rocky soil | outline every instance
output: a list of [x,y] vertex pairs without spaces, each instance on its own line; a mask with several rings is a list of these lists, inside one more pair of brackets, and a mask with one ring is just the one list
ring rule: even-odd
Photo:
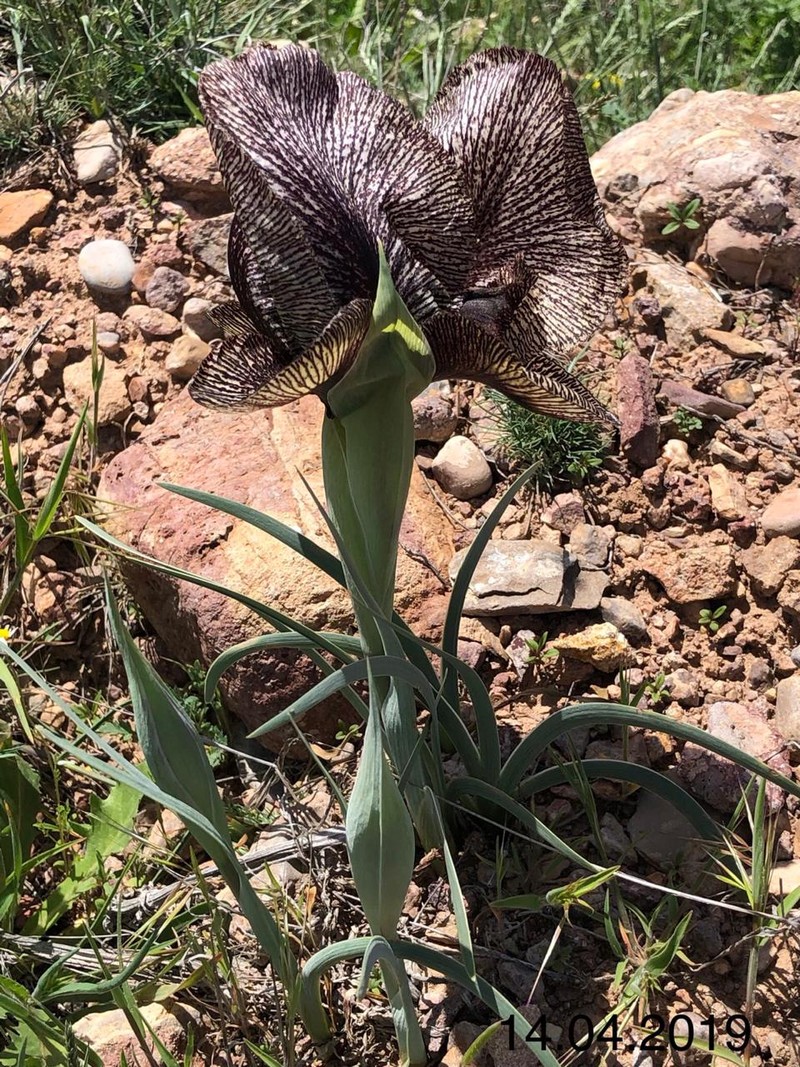
[[[506,512],[470,587],[460,653],[486,675],[509,739],[566,702],[595,694],[620,698],[623,667],[633,687],[652,682],[641,705],[701,726],[792,775],[800,756],[800,93],[771,97],[681,91],[668,98],[648,121],[617,136],[593,158],[593,169],[610,218],[630,252],[630,286],[583,360],[593,387],[621,417],[619,445],[587,485],[519,501]],[[82,407],[92,394],[92,330],[106,362],[97,413],[99,498],[104,520],[119,537],[145,552],[263,599],[314,627],[339,629],[351,622],[341,592],[256,531],[156,486],[160,478],[219,493],[265,510],[324,542],[325,530],[296,473],[319,486],[318,405],[313,399],[283,410],[230,417],[196,409],[183,389],[215,335],[204,311],[230,292],[225,268],[229,210],[205,133],[190,129],[135,164],[105,124],[95,122],[75,144],[69,172],[28,171],[0,196],[0,357],[2,416],[9,435],[22,438],[28,490],[43,497]],[[432,387],[416,404],[418,463],[403,538],[398,607],[424,635],[435,637],[461,554],[493,507],[508,475],[479,391],[454,383]],[[103,671],[96,574],[66,538],[53,538],[26,580],[23,612],[11,622],[28,638],[46,633],[59,659],[59,683],[74,693],[89,689]],[[156,637],[147,644],[153,655],[192,663],[260,631],[263,624],[239,604],[130,565],[124,574]],[[740,1010],[744,978],[743,928],[719,912],[703,911],[688,953],[694,965],[664,989],[664,1011],[724,1015]],[[608,796],[603,821],[610,853],[657,881],[686,856],[690,834],[650,796]],[[760,1051],[751,1064],[800,1064],[800,1019],[795,995],[800,959],[796,935],[774,942],[765,958],[754,1019]],[[634,758],[672,772],[717,818],[729,818],[740,799],[743,777],[704,751],[662,737],[638,737]],[[250,659],[225,680],[224,702],[251,729],[308,686],[314,668],[300,658]],[[602,1017],[614,965],[576,928],[568,970],[545,989],[541,1005]],[[446,1063],[456,1067],[475,1017],[453,1026],[464,1006],[429,982],[422,997]],[[516,933],[500,937],[488,918],[481,926],[502,986],[517,993],[538,964]],[[800,883],[799,806],[772,791],[769,804],[780,814],[778,852],[785,891]],[[332,705],[306,726],[316,743],[331,746],[346,710]],[[564,833],[581,818],[575,797],[555,794],[546,817]],[[663,235],[671,210],[697,198],[696,225]],[[588,755],[620,751],[620,740],[601,732],[574,739]],[[546,632],[558,656],[530,665],[528,640]],[[470,899],[479,913],[494,894],[476,863]],[[484,1056],[505,1067],[521,1062],[496,1042]],[[550,929],[531,920],[523,934],[534,947]],[[427,914],[419,903],[409,909],[410,931]]]

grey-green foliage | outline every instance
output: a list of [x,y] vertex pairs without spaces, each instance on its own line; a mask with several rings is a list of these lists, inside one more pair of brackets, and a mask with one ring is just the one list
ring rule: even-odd
[[[212,59],[239,50],[252,39],[300,38],[316,46],[336,65],[360,71],[419,110],[433,97],[450,67],[478,48],[505,44],[538,50],[558,63],[572,83],[591,147],[596,147],[619,129],[646,117],[668,92],[683,86],[711,90],[728,87],[757,92],[776,92],[796,87],[800,68],[800,0],[682,0],[666,5],[647,0],[528,0],[516,5],[490,0],[423,0],[414,6],[403,0],[257,0],[249,5],[240,0],[104,0],[11,0],[0,13],[0,41],[10,42],[0,54],[0,66],[12,69],[31,68],[35,81],[48,83],[53,105],[79,108],[94,118],[113,113],[127,125],[161,137],[198,118],[196,87],[198,72]],[[0,146],[9,134],[0,102]]]

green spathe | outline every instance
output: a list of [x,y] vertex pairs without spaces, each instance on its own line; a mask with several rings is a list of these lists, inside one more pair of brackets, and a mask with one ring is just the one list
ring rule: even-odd
[[[381,249],[379,280],[371,325],[353,368],[327,393],[328,416],[323,426],[322,443],[323,467],[328,506],[360,578],[387,618],[392,614],[398,538],[410,481],[414,452],[413,414],[409,402],[429,385],[436,371],[427,341],[395,290],[384,254]],[[373,638],[372,627],[359,617],[362,637]]]

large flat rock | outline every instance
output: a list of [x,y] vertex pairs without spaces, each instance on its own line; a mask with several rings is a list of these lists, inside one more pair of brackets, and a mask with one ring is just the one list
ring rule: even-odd
[[[163,490],[157,483],[164,480],[226,496],[274,516],[334,550],[324,522],[300,477],[302,473],[319,497],[324,500],[319,446],[323,407],[313,396],[275,411],[229,414],[202,409],[185,393],[164,407],[152,427],[108,465],[97,495],[109,504],[105,527],[129,545],[162,560],[245,593],[318,630],[350,631],[353,620],[347,596],[334,582],[288,548],[245,523]],[[125,574],[134,597],[176,661],[208,663],[225,648],[270,629],[259,618],[236,602],[197,586],[139,566],[125,564]],[[416,469],[400,540],[405,549],[398,558],[397,607],[419,634],[436,638],[446,605],[446,590],[420,558],[425,557],[442,573],[453,555],[452,529],[422,483],[422,476]],[[290,652],[262,654],[245,659],[223,678],[222,693],[227,709],[253,729],[283,709],[319,678],[316,669],[305,656]],[[337,698],[302,720],[309,735],[331,740],[340,718],[350,717],[349,706]],[[265,741],[272,746],[277,735],[266,735]]]

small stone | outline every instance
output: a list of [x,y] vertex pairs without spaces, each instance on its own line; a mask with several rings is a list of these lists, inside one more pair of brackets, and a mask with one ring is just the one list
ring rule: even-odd
[[774,538],[767,546],[753,545],[742,553],[741,560],[750,579],[754,590],[760,596],[773,597],[780,591],[787,573],[800,566],[800,543],[791,538],[783,536]]
[[704,333],[704,337],[733,356],[741,358],[754,359],[763,358],[767,352],[761,342],[745,338],[738,334],[732,332],[713,329],[706,329]]
[[[122,365],[110,362],[105,365],[98,403],[98,425],[122,424],[131,412],[131,403],[128,395],[124,369]],[[78,411],[87,401],[91,403],[94,393],[91,358],[86,357],[79,362],[70,364],[64,368],[63,377],[65,395],[73,410]]]
[[97,332],[97,346],[106,356],[113,357],[118,356],[120,349],[120,337],[118,333],[107,331]]
[[644,789],[639,791],[636,810],[628,821],[628,833],[633,846],[642,856],[664,870],[680,865],[683,877],[686,875],[685,866],[688,860],[702,858],[702,852],[697,843],[697,829],[679,811],[676,807],[662,798]]
[[710,458],[725,465],[734,469],[746,472],[752,470],[755,465],[755,461],[747,455],[737,451],[715,438],[711,443],[709,447],[709,454]]
[[129,380],[127,388],[129,397],[134,405],[145,402],[149,399],[149,383],[147,379],[140,375],[136,375]]
[[135,267],[132,255],[128,247],[124,242],[113,239],[102,239],[91,242],[83,247],[78,258],[78,267],[83,278],[89,288],[98,292],[111,295],[121,295],[129,291]]
[[15,409],[17,414],[27,429],[33,428],[42,420],[42,411],[33,396],[24,394],[17,398],[15,405]]
[[185,259],[180,249],[172,241],[151,245],[146,249],[136,267],[132,280],[133,287],[142,294],[146,294],[147,288],[156,270],[160,267],[167,267],[178,272],[185,267]]
[[667,339],[671,345],[679,349],[690,349],[701,339],[705,330],[733,325],[733,315],[730,309],[718,299],[710,287],[698,282],[681,266],[660,259],[656,262],[648,263],[644,269],[645,280],[661,306]]
[[628,640],[639,641],[646,639],[648,635],[647,625],[641,612],[632,601],[624,597],[604,597],[600,604],[603,620],[615,626]]
[[662,455],[670,467],[677,470],[688,470],[691,465],[691,458],[688,446],[685,441],[675,438],[667,440],[662,450]]
[[493,483],[491,470],[485,457],[475,443],[460,434],[448,440],[435,458],[431,468],[433,475],[445,491],[460,500],[469,500],[490,490]]
[[[531,615],[554,612],[593,610],[598,607],[608,584],[608,577],[603,571],[582,571],[569,553],[540,539],[519,541],[490,541],[475,570],[464,605],[464,614],[472,616],[494,616]],[[454,579],[467,550],[460,550],[450,564],[450,576]]]
[[45,189],[34,189],[0,193],[0,244],[12,244],[27,234],[29,230],[43,222],[54,201],[53,194]]
[[107,121],[99,120],[92,124],[77,137],[73,144],[73,152],[78,183],[84,186],[109,180],[115,176],[122,156],[122,149],[119,136],[112,131]]
[[188,281],[177,271],[167,266],[158,266],[154,271],[145,291],[145,299],[149,306],[173,313],[179,309],[188,290]]
[[435,383],[412,401],[415,440],[439,443],[447,441],[454,433],[458,422],[458,417],[453,408],[452,401],[437,388],[439,383]]
[[214,308],[212,301],[196,297],[189,297],[184,304],[182,314],[182,322],[184,326],[203,341],[208,342],[221,336],[221,332],[208,316],[208,312]]
[[632,846],[630,839],[621,824],[610,812],[606,812],[601,819],[600,826],[602,840],[611,859],[620,860],[630,857]]
[[743,487],[733,479],[727,468],[721,464],[716,464],[708,470],[708,479],[713,508],[721,519],[728,522],[744,519],[748,514],[747,503]]
[[637,559],[641,556],[644,549],[644,542],[642,538],[633,534],[622,533],[618,535],[615,543],[618,550],[623,558]]
[[160,309],[142,305],[133,305],[126,310],[123,317],[126,322],[136,326],[146,340],[161,340],[173,337],[180,331],[180,322],[172,315]]
[[774,726],[787,741],[800,743],[800,675],[794,675],[787,678],[781,679],[776,686],[776,700],[774,722]]
[[782,535],[794,538],[800,538],[800,488],[792,487],[783,491],[774,498],[765,510],[761,519],[762,527],[767,537],[774,538]]
[[789,861],[775,863],[770,874],[769,892],[775,895],[783,896],[796,890],[800,885],[800,859],[794,859]]
[[642,468],[651,467],[655,462],[658,454],[659,420],[655,399],[652,370],[648,361],[640,355],[631,352],[621,360],[617,369],[617,390],[620,425],[620,441],[622,453],[629,461]]
[[800,570],[795,569],[786,573],[783,584],[777,596],[778,603],[787,613],[800,620]]
[[211,146],[207,130],[203,126],[186,127],[178,134],[155,149],[149,160],[150,169],[164,181],[171,191],[172,195],[209,210],[221,211],[229,210],[229,202],[218,167],[215,154]]
[[625,636],[611,623],[605,622],[591,625],[576,634],[558,637],[551,642],[551,647],[558,650],[565,658],[591,664],[595,668],[605,673],[612,673],[623,667],[635,664],[635,656]]
[[203,361],[210,351],[209,345],[198,337],[189,334],[185,334],[175,340],[165,360],[165,368],[174,380],[182,382],[187,381],[195,374]]
[[755,394],[752,386],[750,382],[743,378],[735,378],[723,382],[720,387],[720,391],[724,399],[734,404],[740,405],[743,407],[750,407],[755,401]]
[[551,502],[541,512],[541,521],[546,525],[564,534],[569,534],[577,525],[585,523],[585,512],[583,502],[579,496],[573,493],[562,493],[555,496]]
[[578,559],[580,566],[584,569],[604,569],[608,564],[615,531],[613,527],[602,528],[597,526],[593,526],[584,522],[576,525],[571,532],[569,540],[569,551]]
[[732,552],[728,545],[682,545],[679,549],[666,542],[655,541],[647,546],[640,559],[639,564],[643,570],[658,580],[671,600],[679,604],[687,604],[701,601],[725,599],[736,591],[736,573]]
[[228,277],[227,253],[229,236],[233,214],[228,214],[190,223],[186,228],[185,242],[190,252],[197,260],[214,273],[224,277]]
[[699,391],[683,383],[668,379],[662,382],[660,394],[667,398],[674,406],[686,408],[703,416],[714,416],[726,420],[734,417],[745,409],[740,405],[733,404],[728,400]]
[[697,678],[692,672],[685,668],[679,668],[665,676],[665,685],[670,697],[682,707],[687,708],[698,707],[702,702],[702,695]]

